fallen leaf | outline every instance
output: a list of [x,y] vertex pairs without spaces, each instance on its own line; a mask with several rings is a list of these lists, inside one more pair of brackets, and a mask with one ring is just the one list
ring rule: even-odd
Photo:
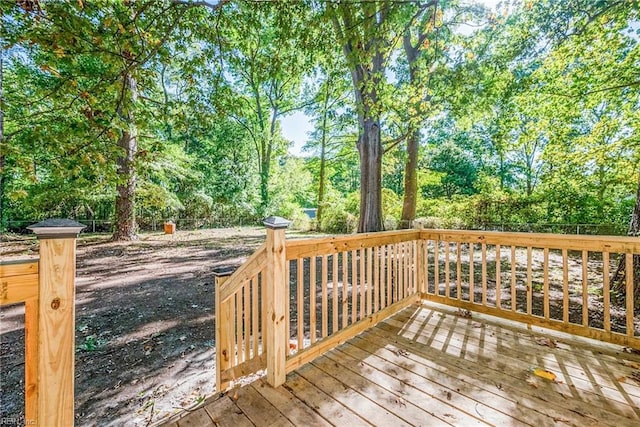
[[628,379],[624,376],[617,378],[617,381],[622,383],[626,382],[626,379]]
[[625,360],[624,359],[621,363],[625,366],[630,367],[634,369],[639,369],[640,371],[640,364],[636,362]]
[[537,376],[551,381],[555,381],[556,379],[556,375],[552,372],[544,369],[538,368],[533,369],[533,374]]
[[640,350],[633,348],[627,347],[623,347],[622,351],[626,353],[635,354],[640,355]]
[[472,314],[469,310],[463,309],[458,309],[458,310],[455,314],[460,317],[467,318],[472,318]]
[[544,337],[537,337],[539,338],[535,338],[535,341],[538,345],[545,346],[552,348],[557,348],[557,344],[553,339]]

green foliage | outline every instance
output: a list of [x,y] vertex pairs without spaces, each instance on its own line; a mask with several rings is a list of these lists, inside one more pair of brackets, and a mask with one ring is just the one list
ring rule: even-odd
[[[121,165],[125,153],[119,143],[126,132],[137,135],[137,147],[128,159],[137,181],[134,198],[139,216],[149,219],[231,216],[254,219],[274,213],[294,220],[294,227],[311,227],[300,207],[324,207],[320,229],[329,232],[353,232],[359,212],[361,122],[365,116],[380,124],[382,208],[385,229],[395,228],[401,217],[407,159],[407,135],[419,135],[417,216],[427,225],[446,228],[481,227],[496,223],[613,223],[624,228],[634,207],[640,161],[640,96],[637,71],[640,54],[637,2],[580,0],[508,2],[495,14],[453,0],[424,7],[416,3],[391,3],[382,13],[384,2],[309,4],[305,2],[228,3],[221,6],[184,2],[142,0],[137,2],[10,2],[3,5],[2,108],[4,123],[0,152],[2,160],[1,221],[62,216],[112,219],[118,187],[127,181]],[[309,136],[306,159],[290,158],[281,130],[281,118],[300,109],[312,118],[315,130]],[[355,19],[345,34],[336,32],[335,19]],[[460,21],[477,25],[463,35],[458,29]],[[128,75],[136,84],[136,96],[125,84]],[[321,180],[325,194],[318,201]]]

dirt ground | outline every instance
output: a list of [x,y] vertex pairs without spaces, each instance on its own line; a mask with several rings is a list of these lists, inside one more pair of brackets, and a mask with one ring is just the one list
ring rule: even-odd
[[[219,266],[238,265],[264,241],[265,232],[263,227],[249,228],[237,228],[191,231],[179,231],[173,236],[156,233],[143,234],[137,242],[111,243],[105,235],[81,235],[78,245],[76,294],[76,426],[146,426],[185,408],[195,405],[215,390],[214,317],[214,293],[212,269]],[[22,304],[0,308],[0,418],[21,418],[24,410],[24,309]],[[37,255],[37,241],[32,238],[6,236],[2,243],[2,259],[21,258]]]

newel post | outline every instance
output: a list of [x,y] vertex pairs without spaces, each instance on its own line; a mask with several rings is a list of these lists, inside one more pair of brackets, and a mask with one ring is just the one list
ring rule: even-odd
[[265,334],[267,354],[267,381],[272,387],[277,387],[283,384],[286,378],[286,354],[288,347],[288,337],[286,337],[286,324],[289,320],[286,311],[286,301],[288,297],[288,279],[285,274],[286,268],[286,254],[285,231],[291,222],[279,217],[268,217],[263,222],[267,229],[266,244],[266,254],[267,258],[265,279],[266,291],[266,309],[267,309]]
[[75,343],[75,287],[76,265],[76,239],[79,233],[85,226],[74,221],[63,219],[49,219],[29,227],[36,235],[40,242],[39,259],[39,289],[37,307],[37,365],[33,367],[38,371],[32,374],[37,378],[35,390],[37,406],[28,410],[39,425],[58,426],[74,426],[74,365]]

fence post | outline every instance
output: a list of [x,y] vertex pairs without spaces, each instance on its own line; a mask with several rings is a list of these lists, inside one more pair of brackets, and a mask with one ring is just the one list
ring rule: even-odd
[[286,257],[285,230],[290,223],[285,219],[273,216],[266,218],[263,222],[267,229],[266,244],[266,272],[265,276],[266,292],[267,323],[265,328],[267,348],[267,382],[273,387],[277,387],[283,384],[286,378],[286,370],[285,365],[288,346],[288,337],[286,337],[286,324],[289,320],[289,313],[286,313],[286,302],[289,297],[289,278],[285,277],[286,265]]
[[230,308],[231,300],[220,302],[220,295],[221,287],[233,273],[236,268],[230,267],[221,267],[213,270],[215,278],[215,315],[216,323],[215,332],[216,354],[216,392],[219,393],[225,390],[229,386],[229,381],[222,382],[221,373],[228,369],[230,365],[230,358],[234,349],[231,348],[231,339],[232,335],[229,331],[229,328],[234,325],[230,316],[231,311]]
[[79,233],[85,226],[74,221],[63,219],[49,219],[26,228],[34,232],[40,242],[38,311],[37,366],[36,405],[34,417],[40,425],[46,424],[52,426],[74,426],[74,364],[75,342],[75,284],[76,262],[76,239]]

